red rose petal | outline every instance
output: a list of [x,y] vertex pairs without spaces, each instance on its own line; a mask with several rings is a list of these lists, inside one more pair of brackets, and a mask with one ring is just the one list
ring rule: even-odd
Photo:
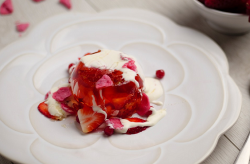
[[61,102],[66,98],[72,95],[71,91],[69,87],[62,87],[57,90],[59,91],[54,92],[52,96],[55,100]]
[[62,4],[69,9],[71,9],[71,1],[69,0],[60,0],[61,5]]
[[11,14],[13,11],[13,6],[11,0],[5,0],[2,4],[0,8],[0,14],[4,15]]
[[121,67],[123,68],[127,68],[132,70],[136,72],[137,68],[135,64],[135,61],[134,60],[130,60]]
[[113,82],[109,76],[107,75],[103,75],[102,78],[99,79],[96,83],[96,88],[99,89],[105,87],[113,86]]
[[23,32],[29,27],[29,23],[17,23],[16,26],[17,31],[19,32]]
[[39,2],[44,0],[34,0],[32,1]]

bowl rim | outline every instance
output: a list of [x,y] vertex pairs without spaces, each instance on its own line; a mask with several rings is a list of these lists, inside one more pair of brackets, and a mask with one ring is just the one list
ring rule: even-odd
[[213,14],[226,16],[231,17],[231,16],[240,17],[248,17],[248,15],[239,13],[233,13],[221,11],[214,9],[206,7],[206,6],[197,0],[193,0],[194,3],[201,8],[207,11],[208,12],[212,13]]

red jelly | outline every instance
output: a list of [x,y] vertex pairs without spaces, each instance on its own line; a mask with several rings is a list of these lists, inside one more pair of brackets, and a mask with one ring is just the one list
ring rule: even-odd
[[[140,76],[137,74],[135,78],[139,84],[138,88],[135,83],[130,81],[124,81],[122,74],[124,73],[118,70],[101,69],[90,67],[92,68],[86,67],[83,62],[79,62],[72,74],[70,80],[73,93],[76,100],[83,106],[88,105],[86,106],[93,107],[93,97],[95,100],[96,104],[100,107],[107,113],[107,118],[114,117],[126,118],[129,117],[136,112],[137,107],[140,103],[142,98],[141,90],[143,86],[143,82]],[[96,89],[96,83],[99,79],[103,77],[103,75],[108,75],[112,81],[113,85],[102,88]]]

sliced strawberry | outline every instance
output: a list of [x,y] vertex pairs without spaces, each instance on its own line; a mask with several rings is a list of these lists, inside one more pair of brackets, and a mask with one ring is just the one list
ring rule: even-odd
[[65,98],[67,99],[63,99],[65,100],[61,102],[66,105],[70,108],[75,111],[79,111],[77,110],[81,108],[81,107],[79,103],[75,100],[73,95],[70,95],[72,96]]
[[91,107],[86,106],[82,109],[78,110],[78,115],[81,127],[83,132],[86,133],[92,132],[92,131],[96,129],[103,123],[104,123],[105,119],[105,115],[104,114],[95,112]]
[[70,63],[68,67],[68,69],[69,71],[71,67],[75,65],[74,63]]
[[56,120],[60,120],[60,118],[55,116],[51,115],[48,110],[48,105],[44,102],[43,102],[39,104],[38,109],[43,115],[49,118]]
[[[127,134],[136,134],[141,132],[147,129],[148,127],[149,126],[142,127],[138,126],[138,127],[129,128],[126,133]],[[126,118],[128,121],[133,122],[141,122],[142,123],[147,121],[139,118],[133,117],[135,118]]]
[[141,122],[142,123],[147,121],[145,120],[140,118],[134,117],[130,117],[132,118],[125,118],[129,121],[132,122]]
[[144,93],[143,92],[142,100],[138,107],[137,112],[140,116],[145,116],[146,114],[150,109],[150,102],[148,96]]

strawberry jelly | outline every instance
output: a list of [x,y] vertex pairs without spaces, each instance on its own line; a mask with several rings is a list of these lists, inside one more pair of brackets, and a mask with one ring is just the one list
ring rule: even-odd
[[[97,105],[103,109],[107,114],[107,118],[114,117],[126,118],[130,116],[135,113],[138,105],[141,101],[142,97],[142,93],[141,93],[143,86],[143,82],[140,76],[136,73],[135,79],[139,84],[139,88],[135,83],[131,81],[125,81],[122,75],[124,73],[119,70],[101,69],[93,67],[86,67],[84,63],[79,62],[72,74],[70,79],[71,85],[75,99],[84,106],[86,105],[92,107],[93,105],[93,96]],[[97,89],[96,87],[96,83],[99,79],[103,77],[103,75],[109,76],[113,83],[113,85]]]

